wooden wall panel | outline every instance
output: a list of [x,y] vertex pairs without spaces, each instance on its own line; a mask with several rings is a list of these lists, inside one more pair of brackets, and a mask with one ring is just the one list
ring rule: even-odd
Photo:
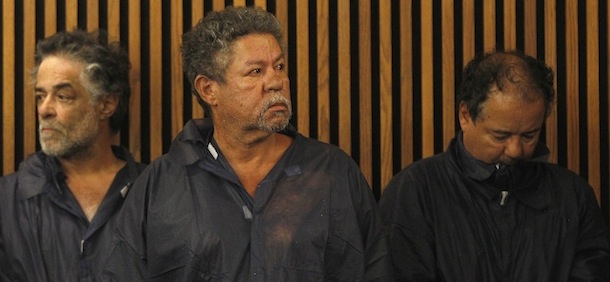
[[[65,25],[66,29],[71,30],[76,28],[80,25],[78,25],[79,1],[77,0],[66,0],[64,4],[65,4],[65,16],[64,21],[65,19]],[[83,5],[86,3],[82,2],[80,3]]]
[[[532,56],[536,56],[537,50],[536,18],[537,10],[536,1],[523,1],[524,9],[524,33],[525,31],[524,40],[524,52]],[[516,46],[509,48],[515,50]]]
[[[191,22],[190,26],[195,26],[204,15],[204,0],[193,0],[191,4]],[[197,102],[197,98],[192,94],[191,106],[192,116],[196,118],[200,118],[204,117],[204,112],[202,106]],[[187,87],[191,87],[190,83]]]
[[[587,154],[588,164],[588,168],[596,168],[600,167],[600,132],[599,105],[600,101],[599,76],[599,21],[598,17],[591,16],[586,18],[586,61],[587,69],[584,83],[586,83],[587,91],[586,95],[587,105],[586,118],[587,116],[587,152],[582,152]],[[599,169],[587,169],[589,183],[595,187],[600,187],[601,177]],[[586,14],[591,15],[596,15],[599,9],[598,0],[588,0],[586,4]],[[600,195],[600,191],[596,190],[596,196],[599,200]]]
[[384,187],[391,178],[393,174],[392,163],[393,165],[393,149],[392,138],[393,134],[392,109],[392,97],[393,93],[392,84],[392,54],[391,19],[391,0],[380,0],[379,3],[379,61],[379,87],[378,91],[379,101],[379,109],[373,109],[372,115],[379,114],[379,133],[380,151],[378,155],[383,162],[381,162],[380,183]]
[[[163,138],[162,134],[163,130],[163,88],[163,67],[162,63],[164,54],[162,46],[163,42],[163,36],[167,36],[163,32],[163,16],[162,18],[163,6],[161,0],[151,0],[148,12],[149,13],[148,26],[149,38],[148,47],[150,51],[148,64],[149,66],[149,85],[150,93],[146,93],[149,98],[149,126],[150,160],[155,159],[163,153]],[[171,93],[166,93],[166,95],[171,95]]]
[[504,47],[507,49],[513,49],[517,48],[516,43],[517,37],[516,22],[517,24],[516,5],[516,0],[505,0],[503,8],[504,12],[504,20],[503,24],[504,36]]
[[474,58],[475,54],[475,5],[474,0],[462,0],[462,16],[461,14],[462,22],[462,48],[463,52],[462,57],[462,62],[467,62],[473,58]]
[[[556,0],[548,0],[545,2],[544,13],[544,43],[546,47],[545,51],[545,55],[542,59],[554,70],[557,70],[557,25]],[[555,163],[558,161],[558,142],[557,138],[558,134],[558,121],[557,117],[558,115],[557,102],[553,104],[553,108],[547,120],[545,131],[546,131],[545,140],[550,152],[549,161]],[[557,78],[554,82],[556,90],[557,88]]]
[[350,43],[351,39],[350,35],[351,31],[350,10],[350,0],[338,0],[337,11],[337,22],[338,50],[337,54],[338,66],[338,77],[340,78],[338,82],[338,125],[339,137],[338,144],[346,153],[351,154],[352,150],[351,111],[352,106],[351,99],[351,56]]
[[[87,7],[86,15],[87,19],[86,30],[91,31],[95,30],[99,28],[99,0],[90,0],[86,3]],[[109,23],[116,25],[117,21],[117,19],[109,19]],[[108,28],[109,35],[111,33],[110,30],[110,25]],[[70,29],[71,25],[67,27]]]
[[[23,67],[22,72],[23,75],[21,79],[23,86],[23,93],[14,93],[23,97],[23,110],[20,117],[23,123],[22,132],[23,140],[18,141],[23,143],[23,151],[27,153],[36,151],[36,134],[37,130],[36,115],[36,104],[34,86],[31,75],[31,68]],[[36,18],[35,0],[23,0],[24,5],[23,10],[29,16],[23,18],[23,52],[22,56],[23,60],[22,66],[34,66],[34,57],[36,41]]]
[[[578,26],[574,24],[566,24],[566,34],[564,40],[566,51],[566,63],[565,67],[566,75],[566,105],[567,111],[566,115],[567,121],[567,136],[577,136],[580,134],[579,115],[579,95],[570,95],[573,93],[579,93],[579,71],[578,66],[579,62],[578,49]],[[578,173],[580,170],[580,140],[577,138],[569,138],[567,143],[568,157],[567,167]],[[578,23],[578,0],[566,0],[565,15],[565,23]]]
[[375,183],[373,177],[374,170],[373,163],[373,132],[372,115],[372,99],[371,95],[372,89],[372,46],[371,40],[372,36],[371,31],[371,3],[368,1],[358,1],[358,35],[359,33],[358,48],[359,51],[358,58],[359,67],[358,72],[359,89],[358,93],[353,93],[352,96],[358,95],[359,105],[358,111],[360,118],[360,124],[359,128],[360,134],[358,141],[360,145],[359,156],[359,163],[364,176],[371,185]]
[[[297,53],[296,60],[297,69],[296,74],[300,79],[296,80],[297,88],[297,93],[301,93],[293,103],[296,103],[298,116],[296,125],[300,132],[305,136],[309,136],[310,132],[310,101],[309,97],[310,93],[310,86],[308,79],[310,70],[309,62],[310,58],[310,52],[309,17],[309,9],[307,1],[296,1],[296,43],[295,50],[291,51]],[[311,85],[311,88],[316,89],[317,87]]]
[[178,1],[171,1],[171,28],[170,32],[171,56],[171,107],[172,111],[171,132],[171,139],[173,139],[182,129],[185,122],[183,117],[184,115],[184,79],[180,47],[181,41],[181,36],[183,33],[183,13],[182,4]]
[[330,57],[329,34],[329,9],[327,0],[317,0],[316,11],[316,41],[317,45],[315,58],[317,63],[317,88],[317,131],[316,138],[324,142],[330,142],[330,70],[329,61]]
[[414,144],[413,140],[414,136],[413,104],[413,50],[412,13],[412,0],[400,1],[400,10],[401,14],[400,21],[400,51],[401,59],[399,63],[401,72],[400,79],[400,99],[401,103],[400,110],[400,126],[402,130],[400,135],[401,143],[401,168],[414,161],[413,150]]
[[496,0],[488,0],[483,2],[483,34],[484,38],[483,39],[483,44],[484,51],[490,51],[496,48],[496,19],[497,21],[496,12]]
[[2,158],[3,170],[5,173],[15,170],[16,166],[15,161],[15,115],[15,81],[19,78],[13,77],[15,70],[15,13],[15,5],[13,1],[3,0],[2,5],[2,30],[3,34],[2,39],[2,85],[2,133],[3,139]]
[[421,1],[421,26],[426,28],[429,31],[421,32],[421,71],[421,107],[422,139],[422,157],[427,157],[434,154],[434,142],[435,138],[434,133],[434,88],[435,84],[434,77],[434,68],[430,67],[434,65],[434,54],[433,29],[435,24],[441,24],[433,20],[433,5],[432,1]]
[[293,124],[302,134],[335,144],[354,157],[377,197],[392,176],[405,166],[419,159],[443,151],[456,132],[455,97],[463,66],[478,53],[499,48],[518,49],[544,60],[556,71],[557,100],[547,121],[543,138],[551,151],[550,161],[569,168],[585,177],[592,185],[606,216],[610,216],[610,168],[610,145],[608,76],[610,12],[607,1],[549,0],[436,0],[329,0],[306,1],[286,0],[178,0],[174,1],[154,0],[135,1],[121,0],[28,0],[18,1],[2,0],[2,47],[1,153],[0,170],[4,174],[14,171],[22,160],[37,149],[35,103],[29,73],[34,63],[35,42],[60,30],[78,28],[92,30],[102,27],[108,30],[111,39],[121,40],[131,59],[131,107],[129,121],[115,141],[126,145],[138,160],[149,162],[166,151],[172,139],[188,119],[204,115],[182,74],[180,43],[183,31],[196,24],[208,11],[221,9],[227,5],[256,5],[274,12],[282,25],[289,52],[288,61],[294,111]]
[[45,0],[44,3],[44,37],[50,36],[51,35],[57,31],[57,22],[58,18],[57,11],[57,0]]
[[131,64],[130,74],[131,88],[131,97],[129,115],[129,148],[135,159],[142,160],[142,148],[141,144],[142,136],[141,128],[142,122],[141,118],[142,86],[142,77],[141,52],[142,48],[141,37],[141,31],[142,27],[141,22],[141,8],[140,1],[128,1],[128,11],[129,15],[128,22],[129,29],[127,42],[128,46],[128,52]]
[[455,135],[455,127],[453,126],[456,122],[456,117],[455,113],[456,107],[454,99],[455,95],[455,45],[454,24],[455,18],[453,8],[455,4],[454,0],[442,0],[442,18],[441,22],[442,26],[442,35],[443,39],[442,43],[442,102],[443,100],[442,111],[443,116],[442,123],[446,126],[443,126],[443,134],[442,138],[443,142],[443,148],[446,148],[451,140]]

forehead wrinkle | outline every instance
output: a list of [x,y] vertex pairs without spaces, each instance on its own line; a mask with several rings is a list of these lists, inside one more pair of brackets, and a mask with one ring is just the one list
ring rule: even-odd
[[[52,88],[55,92],[56,91],[64,89],[69,88],[73,89],[74,87],[72,83],[70,82],[63,82],[52,86]],[[37,85],[35,88],[36,91],[45,91],[45,88]]]

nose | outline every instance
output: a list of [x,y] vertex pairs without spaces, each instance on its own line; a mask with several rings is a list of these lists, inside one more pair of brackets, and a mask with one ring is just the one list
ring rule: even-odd
[[521,140],[518,136],[512,136],[507,142],[505,146],[505,150],[504,151],[505,155],[513,159],[521,159],[523,156],[523,144]]
[[265,83],[265,91],[268,92],[281,91],[284,85],[284,80],[288,78],[286,78],[286,73],[282,70],[277,70],[275,69],[269,72],[268,72]]
[[44,97],[37,97],[37,108],[39,119],[46,119],[51,117],[55,115],[55,110],[53,100],[50,95],[48,95]]

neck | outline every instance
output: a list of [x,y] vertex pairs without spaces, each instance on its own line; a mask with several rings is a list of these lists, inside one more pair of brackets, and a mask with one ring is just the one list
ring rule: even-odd
[[277,149],[279,144],[281,144],[283,134],[264,132],[254,132],[250,133],[246,132],[242,132],[235,134],[231,133],[227,134],[222,130],[214,130],[214,138],[223,153],[227,158],[248,159],[256,158],[258,156],[268,156]]
[[247,193],[253,197],[258,185],[275,165],[289,147],[293,140],[291,137],[280,133],[270,133],[254,135],[226,134],[221,130],[215,130],[214,137],[225,158],[233,169]]
[[87,153],[69,158],[58,158],[64,172],[68,177],[77,175],[81,176],[94,174],[107,171],[117,171],[124,163],[124,161],[117,158],[113,153],[110,139],[100,142],[93,145]]

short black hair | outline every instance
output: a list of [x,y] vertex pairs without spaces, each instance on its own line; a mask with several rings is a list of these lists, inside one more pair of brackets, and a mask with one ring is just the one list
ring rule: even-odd
[[457,98],[458,106],[463,102],[467,107],[471,118],[476,121],[483,104],[489,96],[491,88],[495,86],[501,91],[507,87],[516,87],[521,90],[520,94],[529,99],[534,99],[542,95],[544,99],[547,117],[550,112],[555,99],[554,80],[554,71],[542,61],[516,50],[504,51],[497,51],[482,53],[478,55],[466,65],[463,71],[462,78]]

